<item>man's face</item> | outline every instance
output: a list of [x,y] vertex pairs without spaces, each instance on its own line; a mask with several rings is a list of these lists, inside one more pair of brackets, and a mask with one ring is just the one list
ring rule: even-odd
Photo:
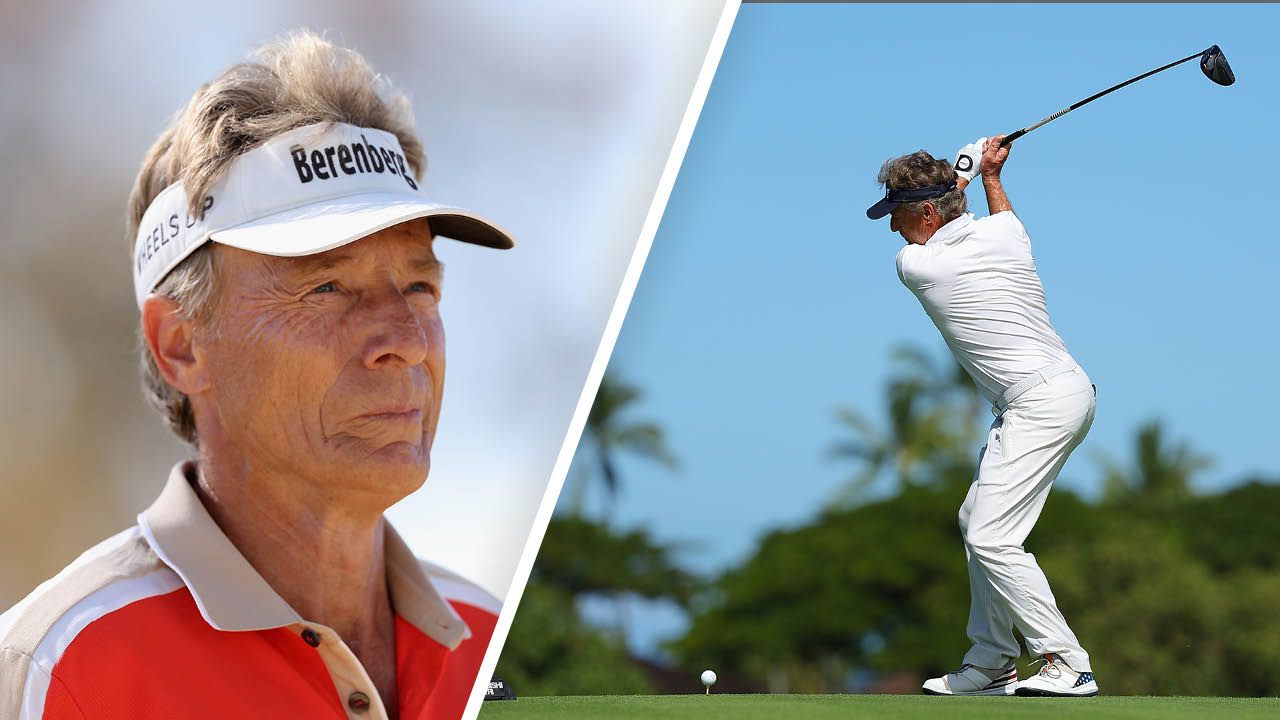
[[270,257],[223,246],[218,248],[218,274],[221,286],[217,309],[203,344],[208,357],[213,387],[192,402],[209,403],[221,433],[246,467],[316,479],[333,490],[363,490],[398,498],[419,487],[426,477],[441,404],[445,366],[444,332],[439,311],[443,268],[435,257],[426,220],[400,224],[329,252],[297,258]]
[[900,205],[893,209],[890,216],[891,220],[890,225],[891,231],[899,233],[907,243],[923,245],[932,234],[933,228],[926,222],[926,213],[912,213]]

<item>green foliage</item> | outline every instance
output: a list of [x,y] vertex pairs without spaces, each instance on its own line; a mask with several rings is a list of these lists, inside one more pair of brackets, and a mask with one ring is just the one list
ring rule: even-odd
[[1094,660],[1094,670],[1108,693],[1155,695],[1216,695],[1233,686],[1227,668],[1222,664],[1224,631],[1230,622],[1230,589],[1216,580],[1205,566],[1188,555],[1171,532],[1138,520],[1125,533],[1077,537],[1073,547],[1038,556],[1068,619]]
[[1193,451],[1186,442],[1170,443],[1165,437],[1163,429],[1159,422],[1150,421],[1140,426],[1135,435],[1133,468],[1125,468],[1105,458],[1103,484],[1106,498],[1110,500],[1125,499],[1137,499],[1149,504],[1168,504],[1186,500],[1191,496],[1191,477],[1211,464],[1208,458]]
[[534,575],[546,584],[576,597],[590,593],[611,594],[628,593],[651,599],[668,599],[685,606],[700,586],[693,576],[679,568],[670,557],[671,548],[654,542],[646,530],[616,531],[599,522],[575,516],[552,518],[534,569]]
[[[832,508],[803,527],[771,533],[742,565],[726,572],[696,608],[689,631],[669,646],[684,668],[719,667],[753,677],[774,690],[816,692],[848,689],[848,671],[913,672],[922,677],[954,668],[969,645],[964,635],[970,591],[956,515],[974,471],[977,430],[973,387],[916,352],[899,352],[898,367],[888,385],[882,429],[854,411],[842,411],[838,421],[853,434],[832,449],[835,456],[855,461],[859,470]],[[1280,694],[1280,624],[1274,617],[1280,585],[1280,522],[1280,487],[1254,482],[1218,496],[1197,497],[1190,481],[1209,461],[1184,442],[1170,441],[1159,423],[1147,423],[1136,431],[1131,464],[1104,463],[1107,492],[1102,502],[1092,505],[1067,492],[1055,490],[1027,544],[1047,572],[1061,608],[1094,658],[1094,667],[1107,693],[1170,694]],[[886,472],[895,476],[896,497],[857,506],[858,493],[870,480]]]
[[984,406],[972,381],[959,365],[951,361],[941,366],[920,350],[907,347],[894,352],[895,369],[886,386],[885,401],[885,430],[879,430],[872,421],[854,409],[838,408],[835,417],[845,435],[830,447],[829,455],[835,459],[850,460],[861,466],[834,500],[831,507],[848,507],[861,501],[866,490],[877,478],[888,475],[897,489],[907,485],[931,483],[951,469],[971,466],[975,447],[981,435],[980,411]]
[[495,674],[508,682],[518,695],[634,694],[652,692],[652,687],[645,676],[629,661],[622,639],[586,625],[578,618],[571,595],[541,581],[531,580],[526,589]]
[[951,494],[940,488],[908,488],[895,500],[864,505],[855,509],[829,512],[807,527],[770,534],[747,563],[725,574],[718,585],[717,599],[696,614],[689,632],[670,646],[685,667],[711,666],[746,674],[771,683],[773,689],[813,692],[841,687],[845,673],[858,665],[891,672],[906,667],[943,667],[952,664],[964,649],[962,632],[968,607],[955,599],[967,597],[968,585]]
[[1280,573],[1280,504],[1280,493],[1273,484],[1267,485],[1257,478],[1249,482],[1219,495],[1204,497],[1176,506],[1165,513],[1167,524],[1175,528],[1184,539],[1189,552],[1217,573],[1228,573],[1237,568],[1250,568],[1272,574]]
[[1280,576],[1270,572],[1248,571],[1221,578],[1221,585],[1229,596],[1229,605],[1225,612],[1228,620],[1224,627],[1222,664],[1231,674],[1230,692],[1249,696],[1280,696],[1276,674],[1280,664],[1280,624],[1277,620],[1277,610],[1280,606]]
[[[858,666],[885,673],[909,670],[924,676],[952,669],[969,645],[964,633],[969,594],[955,512],[964,492],[953,484],[936,488],[909,488],[894,499],[824,515],[805,527],[769,535],[751,558],[719,579],[715,596],[697,610],[690,631],[669,646],[685,668],[722,667],[790,691],[809,692],[845,690],[845,672]],[[1166,515],[1136,513],[1123,505],[1090,505],[1066,492],[1055,492],[1028,544],[1049,577],[1060,606],[1094,659],[1094,669],[1108,694],[1280,694],[1280,624],[1274,615],[1280,604],[1280,578],[1273,571],[1276,549],[1231,553],[1275,532],[1272,514],[1260,514],[1241,524],[1221,497],[1192,499]],[[1240,491],[1262,508],[1280,505],[1280,487],[1257,485]],[[1198,517],[1194,531],[1171,517]]]
[[[548,532],[534,573],[538,589],[516,616],[525,640],[513,633],[502,662],[522,669],[532,687],[596,694],[626,691],[619,646],[609,635],[578,624],[572,597],[596,593],[668,598],[690,609],[692,625],[667,648],[690,676],[705,667],[755,680],[775,692],[826,692],[848,690],[855,670],[862,677],[936,674],[954,668],[967,648],[968,577],[956,515],[975,470],[985,407],[968,379],[953,364],[935,363],[918,351],[902,350],[887,388],[882,423],[846,408],[837,415],[844,437],[830,449],[833,457],[854,463],[849,485],[812,522],[765,535],[752,555],[705,587],[671,561],[669,551],[640,530],[623,533],[581,518],[559,518]],[[1280,521],[1280,485],[1258,479],[1212,497],[1194,494],[1192,480],[1209,460],[1150,421],[1137,429],[1129,462],[1103,461],[1104,497],[1095,504],[1055,489],[1027,543],[1049,577],[1060,607],[1091,654],[1100,683],[1107,694],[1280,695]],[[596,432],[615,439],[599,447],[620,448],[617,413],[639,394],[622,385],[597,402],[602,419]],[[581,662],[576,653],[590,659],[602,679],[573,685],[559,668]],[[879,478],[891,479],[892,497],[868,503],[864,489]]]
[[577,613],[578,600],[591,595],[618,597],[630,595],[653,599],[666,599],[685,606],[701,587],[697,579],[677,566],[670,557],[671,548],[653,542],[646,531],[617,531],[602,523],[577,516],[552,518],[530,581],[523,597],[496,674],[512,683],[518,694],[627,694],[653,691],[645,674],[630,660],[620,631],[612,632],[586,624]]

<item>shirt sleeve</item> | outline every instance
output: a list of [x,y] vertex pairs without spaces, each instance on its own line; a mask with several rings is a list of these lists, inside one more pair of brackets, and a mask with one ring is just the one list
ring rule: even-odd
[[25,680],[30,657],[24,654],[8,648],[0,647],[0,717],[7,718],[16,718],[21,716],[23,700]]
[[898,273],[900,279],[906,287],[914,292],[933,286],[938,280],[938,267],[934,252],[926,245],[920,245],[908,244],[899,251],[897,258]]
[[1019,240],[1029,246],[1030,239],[1025,227],[1012,210],[994,214],[974,221],[985,224],[1001,233],[1007,233],[1009,237]]
[[898,251],[896,258],[896,267],[898,276],[901,282],[909,288],[914,287],[913,282],[914,278],[908,269],[910,262],[910,255],[911,245],[906,245]]
[[[34,662],[30,656],[9,648],[0,648],[0,718],[38,717],[44,720],[85,720],[84,713],[58,677]],[[35,687],[26,687],[34,681]]]

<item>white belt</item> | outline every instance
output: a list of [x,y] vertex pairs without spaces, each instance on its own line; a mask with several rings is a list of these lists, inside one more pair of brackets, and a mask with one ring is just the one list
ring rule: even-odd
[[1071,361],[1046,367],[1032,373],[1004,391],[1002,395],[991,408],[994,417],[1001,417],[1009,405],[1023,394],[1055,377],[1075,370],[1078,366],[1077,362]]

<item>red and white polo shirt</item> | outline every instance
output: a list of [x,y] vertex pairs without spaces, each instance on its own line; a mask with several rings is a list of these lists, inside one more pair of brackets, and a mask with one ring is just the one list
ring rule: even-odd
[[[266,583],[216,525],[188,482],[194,468],[185,464],[175,467],[158,500],[138,517],[137,525],[95,546],[0,617],[0,720],[98,720],[166,718],[343,718],[369,720],[387,717],[381,699],[356,656],[332,629],[303,619]],[[394,611],[399,718],[454,719],[462,714],[496,620],[500,602],[474,584],[416,558],[388,523],[385,536],[386,573]]]

